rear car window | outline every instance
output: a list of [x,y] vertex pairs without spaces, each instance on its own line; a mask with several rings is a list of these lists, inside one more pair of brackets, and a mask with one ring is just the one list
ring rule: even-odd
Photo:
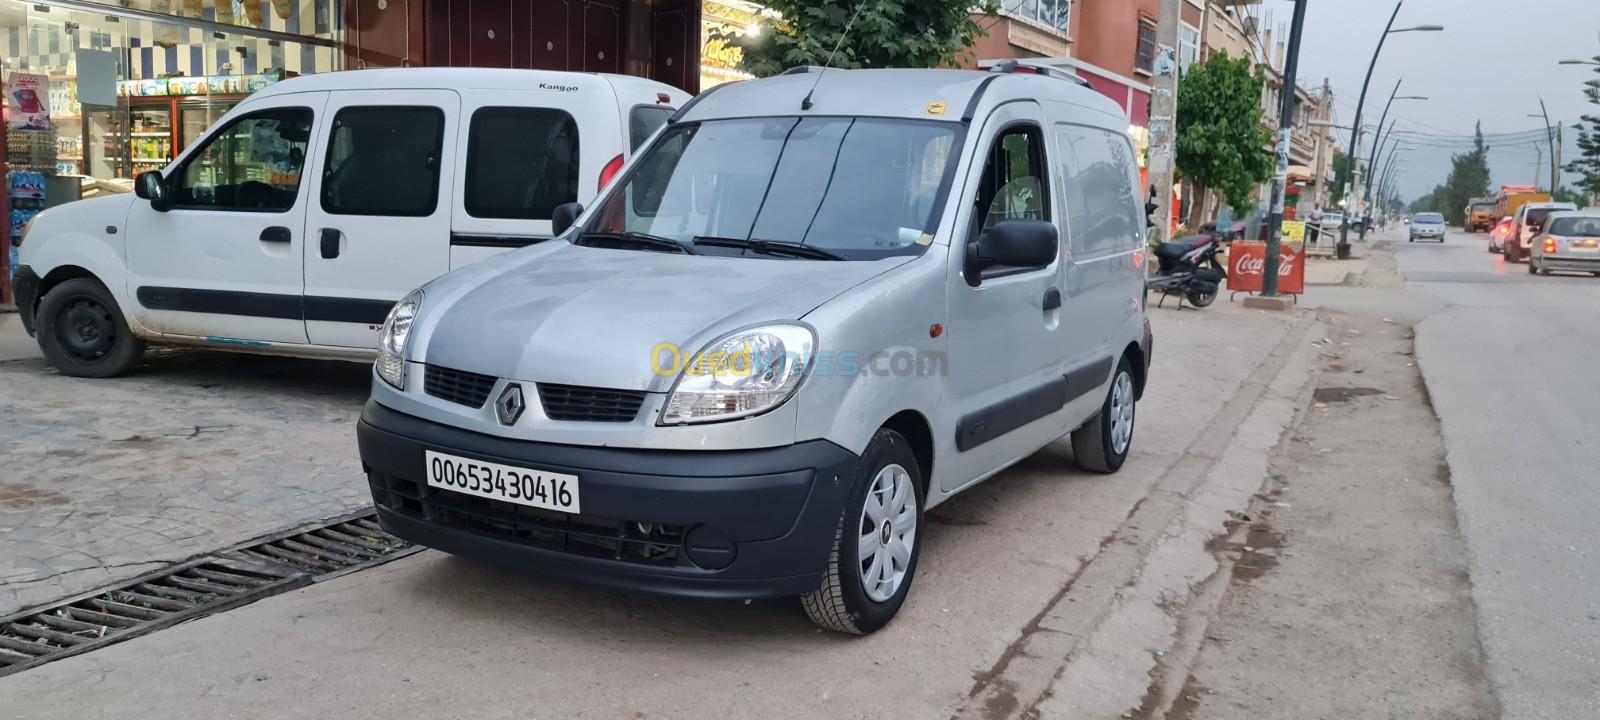
[[1549,233],[1555,235],[1577,237],[1600,237],[1600,215],[1595,216],[1571,216],[1557,218],[1550,223]]
[[667,121],[673,111],[669,108],[658,106],[637,106],[630,111],[629,122],[629,129],[630,149],[635,152],[645,140]]
[[365,106],[343,108],[336,114],[323,175],[322,204],[324,211],[333,214],[425,217],[433,214],[437,205],[440,159],[445,119],[442,109],[425,106]]
[[473,113],[469,132],[463,205],[470,216],[484,218],[549,220],[556,205],[577,201],[580,151],[579,130],[573,117],[563,110],[548,108],[510,107],[483,107]]

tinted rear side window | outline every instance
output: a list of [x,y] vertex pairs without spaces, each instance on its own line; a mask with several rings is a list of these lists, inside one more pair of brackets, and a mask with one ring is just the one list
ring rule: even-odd
[[464,200],[466,212],[474,217],[548,220],[557,205],[577,201],[580,149],[578,128],[571,114],[557,109],[517,107],[484,107],[473,113],[469,135]]
[[631,150],[636,151],[645,140],[667,121],[673,111],[669,108],[658,106],[639,106],[632,109],[629,118],[629,136]]
[[322,204],[324,211],[334,214],[404,216],[422,217],[432,215],[437,204],[444,122],[444,113],[439,108],[420,106],[370,106],[343,108],[336,114],[323,175]]

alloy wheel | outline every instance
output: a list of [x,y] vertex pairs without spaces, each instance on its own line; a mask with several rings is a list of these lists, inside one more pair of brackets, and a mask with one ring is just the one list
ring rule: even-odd
[[1134,395],[1131,377],[1125,372],[1118,374],[1113,385],[1110,410],[1111,414],[1111,441],[1114,454],[1121,455],[1126,452],[1131,441],[1134,418]]

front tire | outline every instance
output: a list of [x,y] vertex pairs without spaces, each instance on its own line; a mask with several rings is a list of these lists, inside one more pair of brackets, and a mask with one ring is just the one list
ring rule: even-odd
[[36,323],[38,343],[47,361],[62,374],[76,377],[105,378],[119,375],[130,369],[142,358],[145,344],[131,332],[116,301],[102,284],[91,277],[68,279],[49,290],[40,303]]
[[1135,419],[1136,389],[1129,360],[1125,355],[1117,366],[1110,388],[1099,412],[1081,427],[1071,433],[1071,442],[1078,465],[1088,471],[1105,474],[1115,473],[1124,463],[1131,447]]
[[1190,304],[1197,308],[1203,308],[1207,307],[1213,303],[1217,295],[1215,291],[1207,293],[1195,291],[1187,293],[1185,297]]
[[923,483],[919,465],[908,441],[894,430],[879,429],[863,454],[850,499],[840,517],[823,582],[817,590],[801,596],[801,603],[810,619],[820,627],[848,634],[868,635],[887,625],[897,613],[909,592],[919,557]]

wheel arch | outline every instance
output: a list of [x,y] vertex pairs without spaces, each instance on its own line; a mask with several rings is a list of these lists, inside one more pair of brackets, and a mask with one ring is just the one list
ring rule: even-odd
[[1126,358],[1130,364],[1135,385],[1135,399],[1141,398],[1145,388],[1147,372],[1148,372],[1145,351],[1139,342],[1131,342],[1125,347],[1122,357]]
[[926,418],[919,411],[907,409],[895,414],[883,423],[880,428],[895,431],[907,440],[918,463],[921,478],[919,490],[927,499],[934,467],[934,442],[931,427]]

